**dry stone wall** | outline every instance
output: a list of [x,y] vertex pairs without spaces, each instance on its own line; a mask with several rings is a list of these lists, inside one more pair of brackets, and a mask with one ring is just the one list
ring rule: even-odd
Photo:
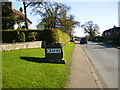
[[7,44],[1,44],[0,47],[0,51],[7,51],[20,49],[33,48],[41,48],[41,46],[42,42],[40,41],[36,41],[34,42],[30,42],[18,43],[14,43],[10,44],[6,43]]

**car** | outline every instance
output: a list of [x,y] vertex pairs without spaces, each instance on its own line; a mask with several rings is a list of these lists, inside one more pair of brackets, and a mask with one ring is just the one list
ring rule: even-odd
[[80,43],[81,44],[87,44],[87,40],[88,42],[87,38],[81,38]]

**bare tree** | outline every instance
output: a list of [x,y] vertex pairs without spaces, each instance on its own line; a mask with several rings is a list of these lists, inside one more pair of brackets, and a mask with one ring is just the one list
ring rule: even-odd
[[92,37],[97,36],[95,35],[99,34],[99,29],[100,29],[98,25],[93,23],[93,21],[88,21],[90,22],[84,22],[86,23],[80,26],[84,29],[85,34],[86,33],[87,33]]
[[19,0],[17,1],[22,1],[23,3],[24,8],[25,20],[25,25],[26,29],[28,29],[27,16],[27,11],[26,10],[28,6],[33,5],[37,3],[37,4],[41,4],[42,2],[44,0],[41,0],[41,2],[37,2],[30,0]]
[[37,14],[41,15],[43,21],[46,23],[46,27],[49,28],[55,28],[55,24],[57,19],[59,19],[62,14],[66,12],[71,8],[69,7],[68,7],[65,5],[61,3],[53,2],[43,2],[40,7],[40,4],[39,6],[34,4],[35,8],[34,7],[32,11],[37,13]]

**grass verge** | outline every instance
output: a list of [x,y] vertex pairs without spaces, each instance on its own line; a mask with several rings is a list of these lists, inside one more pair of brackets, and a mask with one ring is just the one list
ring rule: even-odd
[[[72,53],[74,48],[74,44],[70,42],[65,46],[64,47],[64,59],[66,60],[66,64],[59,64],[36,62],[32,60],[40,60],[44,58],[45,56],[44,49],[40,48],[34,49],[28,49],[18,50],[2,52],[2,71],[3,69],[2,76],[3,74],[2,87],[5,88],[65,88],[67,86],[67,82],[69,78],[70,73],[70,69],[69,65],[72,57]],[[26,57],[26,61],[25,59],[21,59],[21,57]]]

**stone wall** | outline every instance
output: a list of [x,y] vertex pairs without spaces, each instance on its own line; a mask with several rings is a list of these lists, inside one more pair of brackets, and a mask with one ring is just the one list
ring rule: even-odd
[[41,46],[42,42],[40,41],[36,41],[34,42],[30,42],[18,43],[14,43],[10,44],[6,43],[7,44],[1,44],[0,47],[0,51],[7,51],[20,49],[33,48],[41,48]]

